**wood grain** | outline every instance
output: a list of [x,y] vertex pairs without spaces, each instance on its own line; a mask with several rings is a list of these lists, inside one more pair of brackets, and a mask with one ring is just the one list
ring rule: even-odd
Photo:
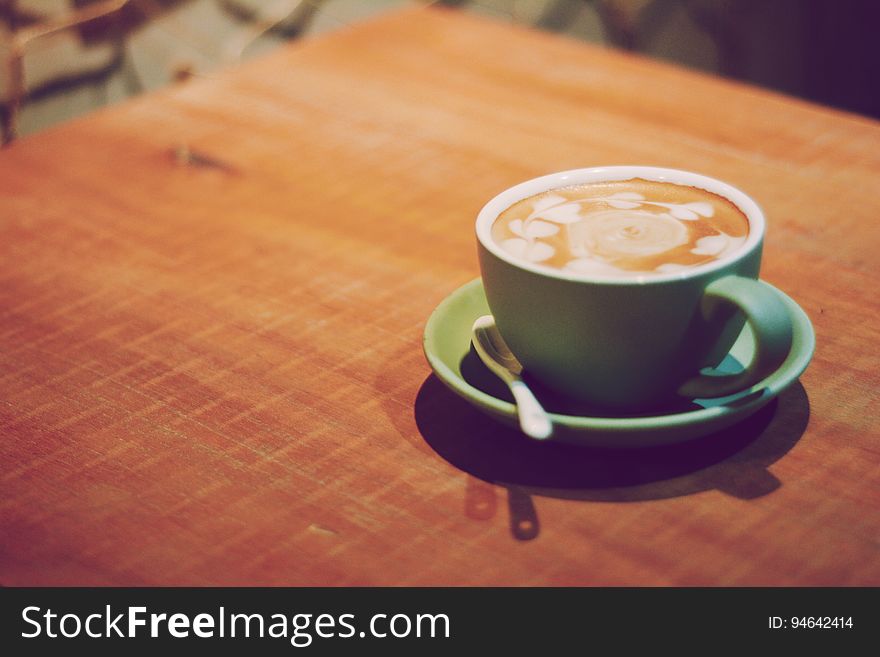
[[[400,12],[278,51],[236,69],[129,102],[21,141],[0,153],[0,579],[3,585],[267,585],[879,585],[880,569],[878,282],[880,129],[876,122],[622,54],[440,8]],[[438,301],[478,273],[471,227],[478,208],[502,188],[535,175],[575,167],[624,162],[685,168],[728,180],[760,200],[769,218],[763,277],[798,301],[814,321],[819,348],[805,375],[767,412],[713,442],[632,454],[533,445],[500,429],[443,390],[420,353],[423,325]]]

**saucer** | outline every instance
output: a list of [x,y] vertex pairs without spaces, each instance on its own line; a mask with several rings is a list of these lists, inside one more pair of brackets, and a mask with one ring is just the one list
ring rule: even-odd
[[[792,349],[780,368],[755,385],[734,395],[720,398],[683,400],[681,405],[657,413],[627,416],[582,415],[572,413],[536,388],[535,393],[550,413],[555,431],[550,440],[600,447],[639,447],[678,443],[702,437],[729,427],[756,413],[797,380],[809,363],[815,347],[815,336],[810,320],[802,309],[784,293],[773,288],[790,311],[793,327]],[[505,385],[486,369],[471,348],[471,327],[477,317],[490,313],[484,293],[481,278],[477,278],[456,290],[440,303],[429,318],[424,333],[424,352],[436,376],[453,392],[480,410],[513,427],[518,426],[515,406]],[[747,324],[717,370],[728,373],[740,372],[754,353],[755,341]]]

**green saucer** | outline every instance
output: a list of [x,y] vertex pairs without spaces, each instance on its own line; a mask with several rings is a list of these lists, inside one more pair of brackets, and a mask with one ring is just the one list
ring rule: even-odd
[[[554,427],[553,440],[600,447],[637,447],[677,443],[705,436],[740,422],[765,406],[796,380],[808,365],[815,347],[814,330],[807,315],[791,298],[776,290],[790,311],[793,324],[793,345],[788,357],[778,370],[756,385],[737,394],[723,398],[683,400],[681,405],[654,414],[622,417],[596,414],[575,414],[539,387],[535,387],[536,395],[550,412]],[[424,335],[424,349],[428,362],[439,379],[451,390],[479,409],[513,427],[518,427],[515,407],[503,384],[486,369],[472,351],[470,340],[473,320],[489,311],[480,278],[461,286],[440,303],[428,320]],[[750,361],[754,350],[754,339],[747,325],[718,370],[724,372],[734,372]]]

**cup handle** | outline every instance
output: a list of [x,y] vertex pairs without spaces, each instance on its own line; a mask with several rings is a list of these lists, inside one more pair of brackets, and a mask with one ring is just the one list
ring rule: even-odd
[[733,375],[701,374],[687,381],[679,388],[678,393],[686,397],[709,398],[731,395],[749,388],[776,370],[785,360],[791,348],[792,340],[792,324],[790,316],[780,297],[772,287],[759,280],[732,275],[713,281],[705,290],[702,305],[703,315],[708,316],[718,301],[732,303],[742,311],[751,327],[755,338],[755,355],[743,372]]

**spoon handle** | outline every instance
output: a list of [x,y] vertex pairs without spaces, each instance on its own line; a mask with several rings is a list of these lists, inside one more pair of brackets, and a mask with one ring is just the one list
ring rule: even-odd
[[548,416],[526,384],[521,380],[517,379],[510,382],[509,386],[515,400],[521,429],[527,436],[537,439],[545,439],[551,436],[552,430],[552,425]]

